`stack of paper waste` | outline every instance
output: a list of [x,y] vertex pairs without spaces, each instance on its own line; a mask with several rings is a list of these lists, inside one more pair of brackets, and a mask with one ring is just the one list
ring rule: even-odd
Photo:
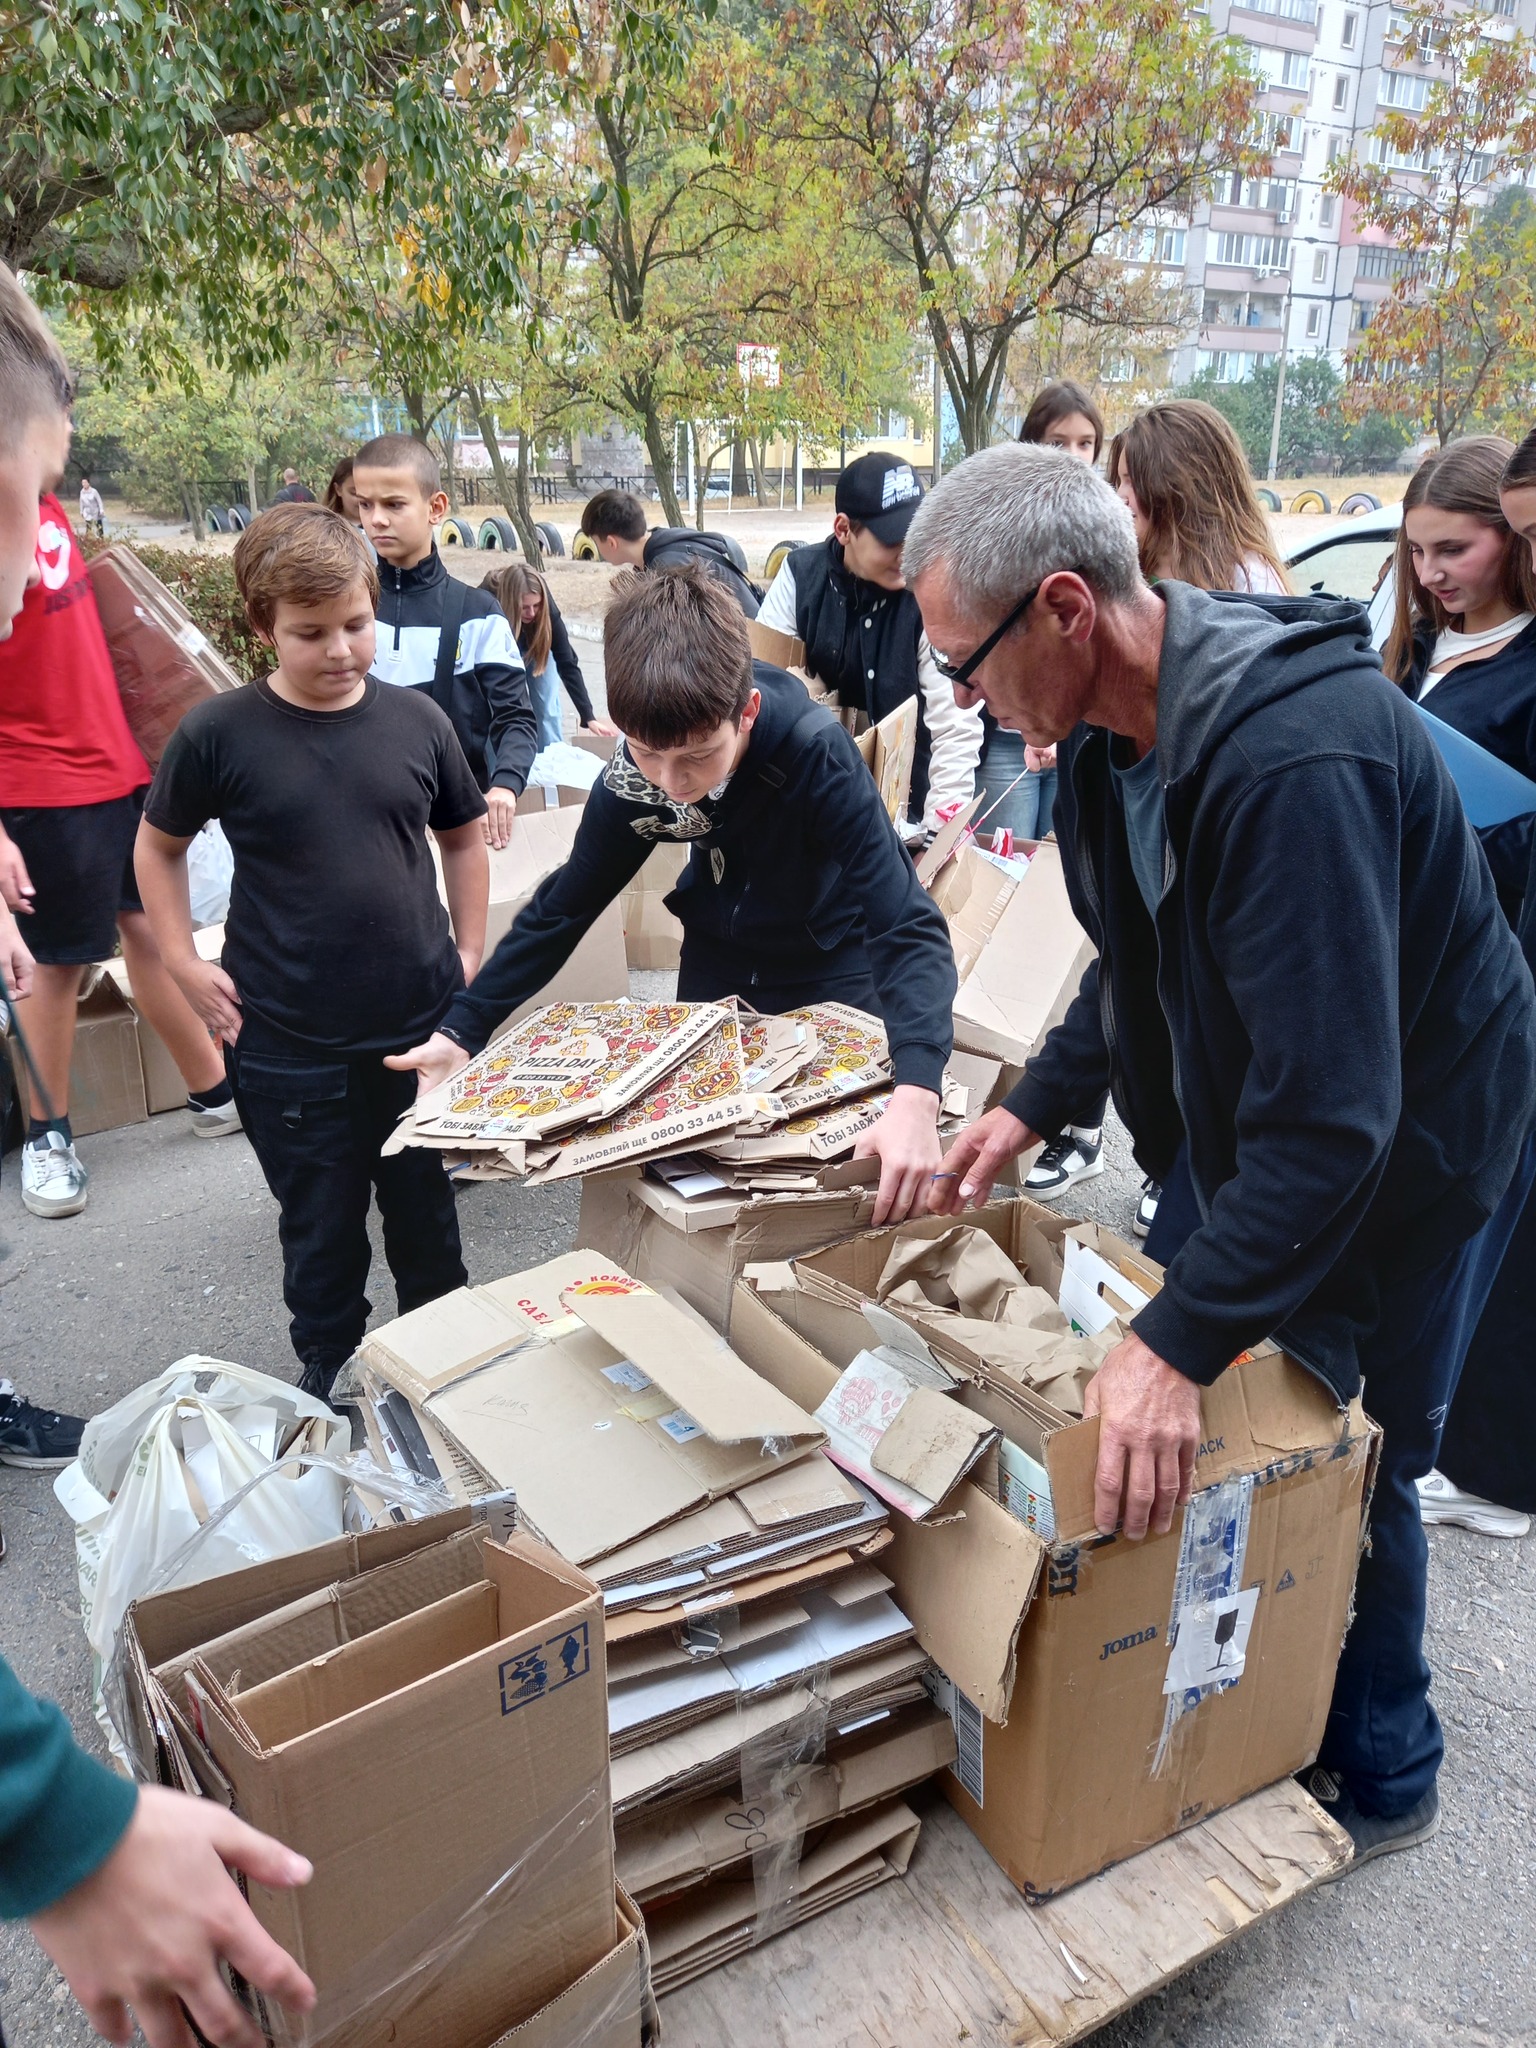
[[[759,1016],[736,1004],[623,1000],[547,1005],[498,1038],[447,1084],[418,1099],[390,1139],[386,1152],[419,1145],[441,1150],[453,1176],[474,1179],[518,1178],[533,1186],[667,1155],[700,1155],[718,1187],[796,1185],[827,1161],[844,1158],[878,1119],[890,1098],[892,1067],[880,1020],[842,1004],[817,1004],[776,1016]],[[946,1112],[956,1118],[966,1113],[965,1091],[946,1081]]]
[[[607,1641],[613,1797],[621,1880],[635,1897],[675,1912],[660,1978],[673,1984],[905,1867],[917,1821],[888,1811],[897,1794],[947,1764],[954,1731],[924,1693],[928,1662],[878,1560],[892,1542],[886,1503],[826,1455],[826,1428],[741,1360],[701,1318],[592,1252],[575,1252],[524,1273],[450,1295],[369,1334],[355,1370],[367,1432],[378,1461],[469,1500],[507,1490],[516,1496],[519,1521],[592,1577],[601,1592]],[[793,1881],[804,1844],[821,1852],[814,1882]]]

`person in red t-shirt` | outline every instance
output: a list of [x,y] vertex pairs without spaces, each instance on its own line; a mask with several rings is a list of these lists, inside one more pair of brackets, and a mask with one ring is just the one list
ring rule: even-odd
[[85,1207],[87,1174],[76,1154],[68,1118],[69,1081],[78,997],[84,966],[111,957],[119,935],[136,1006],[163,1040],[187,1083],[194,1131],[211,1136],[240,1128],[219,1050],[163,966],[133,880],[133,847],[150,771],[129,730],[84,561],[56,496],[42,497],[35,555],[38,575],[0,652],[0,895],[17,914],[36,964],[31,992],[19,1009],[39,1080],[22,1160],[23,1201],[39,1217],[65,1217]]

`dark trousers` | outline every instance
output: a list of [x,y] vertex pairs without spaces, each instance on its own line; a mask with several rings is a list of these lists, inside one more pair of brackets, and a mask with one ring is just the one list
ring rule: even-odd
[[385,1069],[381,1052],[345,1054],[303,1044],[248,1014],[236,1044],[226,1048],[228,1074],[244,1127],[277,1203],[292,1346],[305,1369],[304,1385],[323,1396],[363,1336],[371,1306],[365,1291],[371,1260],[368,1220],[370,1201],[377,1194],[387,1259],[402,1314],[466,1284],[453,1191],[436,1152],[413,1148],[385,1160],[379,1150],[415,1096],[415,1076]]
[[1536,1197],[1534,1193],[1526,1202],[1468,1353],[1436,1462],[1440,1470],[1458,1487],[1508,1508],[1536,1514]]
[[[1483,1229],[1428,1268],[1382,1273],[1382,1317],[1359,1347],[1365,1406],[1383,1430],[1382,1452],[1370,1512],[1370,1542],[1359,1569],[1354,1620],[1345,1640],[1319,1760],[1342,1778],[1362,1813],[1392,1818],[1414,1807],[1435,1781],[1445,1744],[1429,1694],[1430,1672],[1423,1652],[1428,1553],[1415,1484],[1435,1463],[1444,1422],[1475,1329],[1536,1176],[1536,1138],[1530,1138],[1506,1196]],[[1201,1220],[1183,1153],[1166,1183],[1147,1251],[1165,1265]]]

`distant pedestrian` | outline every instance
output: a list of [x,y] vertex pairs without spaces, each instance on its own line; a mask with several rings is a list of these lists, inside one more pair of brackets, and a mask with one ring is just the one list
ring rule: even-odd
[[284,468],[282,488],[274,495],[273,503],[315,503],[314,495],[302,482],[297,471],[293,467]]
[[94,486],[88,476],[82,476],[79,497],[79,506],[82,530],[86,534],[104,538],[105,526],[104,503],[101,494]]

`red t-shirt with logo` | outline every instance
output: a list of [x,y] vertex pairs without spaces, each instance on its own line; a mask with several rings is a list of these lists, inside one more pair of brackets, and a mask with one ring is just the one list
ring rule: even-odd
[[0,805],[9,808],[56,808],[94,804],[120,798],[150,783],[152,774],[128,727],[86,566],[63,510],[55,496],[41,499],[37,557],[42,580],[27,592],[10,638],[0,643]]

